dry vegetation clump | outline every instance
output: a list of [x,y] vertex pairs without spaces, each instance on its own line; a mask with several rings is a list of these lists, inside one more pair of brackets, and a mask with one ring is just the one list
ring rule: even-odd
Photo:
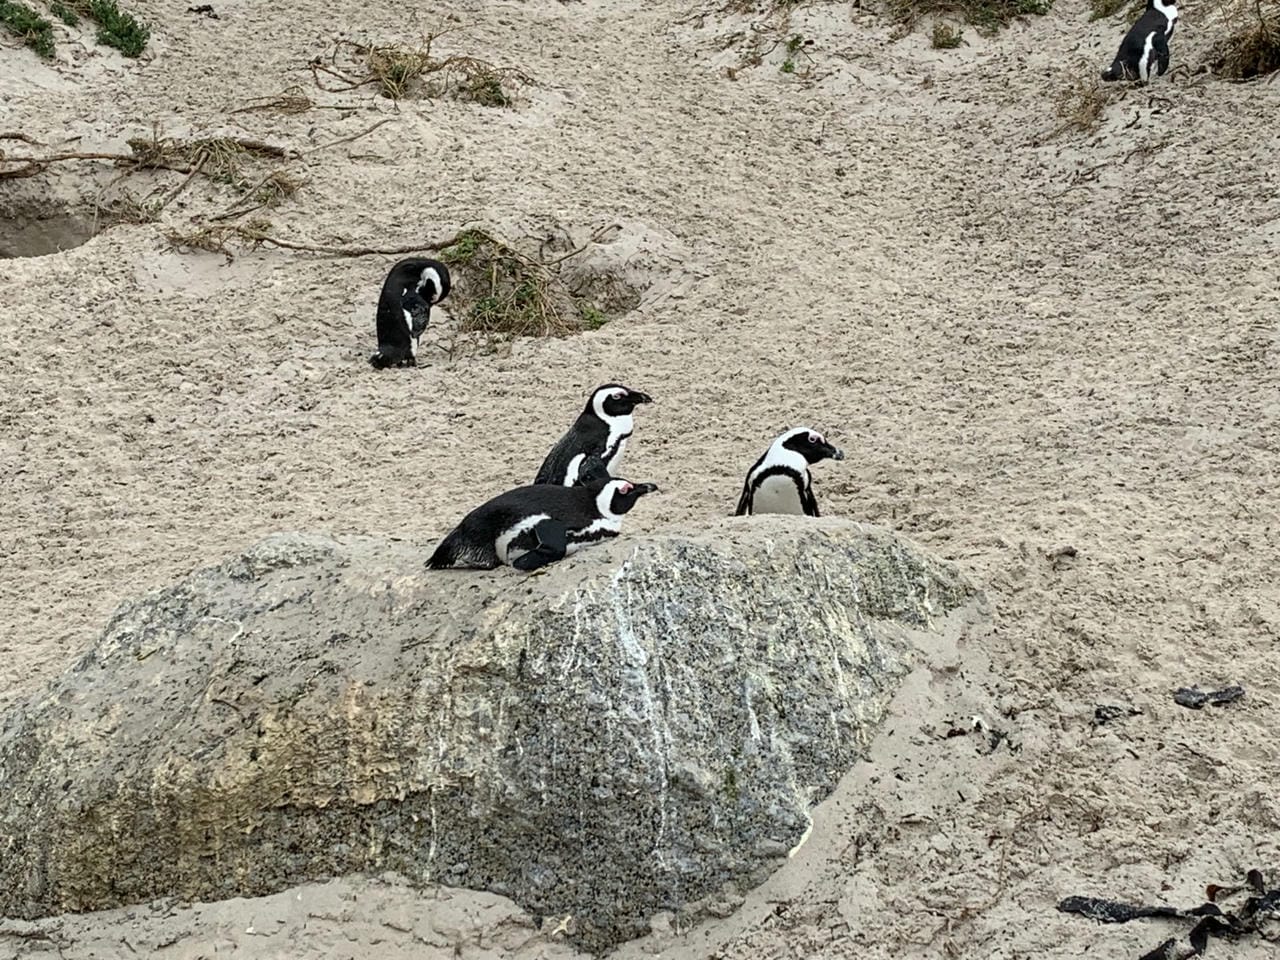
[[237,186],[245,162],[250,159],[283,159],[289,155],[284,148],[244,138],[209,137],[186,140],[168,137],[161,138],[156,132],[149,138],[133,138],[126,141],[138,163],[143,166],[196,169],[213,179]]
[[[397,45],[367,45],[344,40],[338,41],[330,52],[327,65],[320,56],[309,62],[317,85],[327,92],[340,92],[374,84],[382,95],[394,100],[410,97],[451,98],[493,107],[509,107],[513,105],[519,89],[532,83],[532,78],[516,68],[500,67],[481,59],[465,56],[436,57],[432,52],[432,43],[443,34],[430,34],[416,47]],[[338,87],[325,86],[319,77],[322,73],[342,81]],[[340,57],[349,62],[339,67]]]
[[1090,21],[1109,18],[1123,11],[1127,12],[1125,19],[1135,21],[1145,7],[1145,0],[1089,0],[1090,10]]
[[956,27],[942,20],[934,21],[931,33],[931,46],[936,49],[953,49],[959,47],[963,41],[963,31]]
[[575,297],[564,284],[559,268],[565,261],[579,253],[581,249],[551,260],[530,257],[481,229],[467,229],[440,251],[440,258],[449,266],[454,286],[453,294],[462,305],[460,331],[469,334],[505,336],[564,336],[603,325],[609,317],[595,304],[584,298]]
[[1212,64],[1214,72],[1231,79],[1246,80],[1276,72],[1280,67],[1280,0],[1243,0],[1226,9],[1232,30],[1215,48]]
[[1082,66],[1079,77],[1073,80],[1062,92],[1055,105],[1055,111],[1061,122],[1045,139],[1051,139],[1064,133],[1073,131],[1088,135],[1097,130],[1105,114],[1105,108],[1114,95],[1122,93],[1124,89],[1103,83],[1098,76],[1087,74],[1086,68]]
[[1046,14],[1052,5],[1052,0],[886,0],[886,13],[898,23],[901,33],[910,32],[923,18],[954,16],[971,25],[982,35],[992,35],[1015,19],[1031,15]]

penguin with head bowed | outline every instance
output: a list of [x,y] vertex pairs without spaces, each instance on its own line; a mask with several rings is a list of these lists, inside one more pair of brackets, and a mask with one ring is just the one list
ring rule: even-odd
[[735,514],[739,516],[768,513],[799,514],[815,517],[820,515],[812,487],[809,466],[825,459],[843,460],[843,452],[829,443],[822,434],[804,426],[786,431],[777,438],[749,470]]
[[604,462],[605,468],[611,476],[616,476],[619,471],[625,446],[633,431],[633,411],[637,405],[652,403],[650,396],[617,383],[609,383],[597,387],[592,393],[584,409],[565,435],[554,445],[537,472],[534,483],[572,486],[576,481],[586,460],[591,457],[597,457]]
[[1105,81],[1127,80],[1146,84],[1155,76],[1161,76],[1167,71],[1170,59],[1169,41],[1174,31],[1178,17],[1176,0],[1147,0],[1146,9],[1123,39],[1113,63],[1101,73],[1101,79]]
[[527,573],[562,559],[587,546],[619,535],[622,517],[631,510],[639,498],[658,489],[653,483],[636,483],[608,476],[601,461],[594,459],[585,467],[589,475],[581,485],[565,486],[542,484],[525,486],[501,494],[472,511],[443,539],[425,565],[430,569],[456,568],[490,569],[506,564]]
[[376,316],[378,350],[369,361],[376,368],[415,366],[419,341],[429,322],[431,307],[441,302],[448,295],[451,285],[449,271],[445,264],[437,260],[412,258],[399,261],[389,271],[381,291]]

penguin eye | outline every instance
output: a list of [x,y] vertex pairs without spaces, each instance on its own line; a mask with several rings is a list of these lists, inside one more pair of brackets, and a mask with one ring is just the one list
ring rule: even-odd
[[628,482],[625,482],[620,485],[619,492],[625,494],[629,493],[633,490],[633,485]]
[[808,439],[810,443],[816,445],[820,444],[824,442],[822,436],[818,434],[814,433],[810,433]]

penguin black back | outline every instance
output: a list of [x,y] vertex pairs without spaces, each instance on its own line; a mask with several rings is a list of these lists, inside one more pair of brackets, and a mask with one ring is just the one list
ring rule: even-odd
[[1170,59],[1169,41],[1174,31],[1178,17],[1176,0],[1147,0],[1146,9],[1125,36],[1111,65],[1102,72],[1101,79],[1106,81],[1128,80],[1146,84],[1153,76],[1161,76],[1167,71]]
[[452,286],[447,266],[439,260],[411,258],[399,261],[389,270],[380,294],[376,317],[378,350],[369,361],[376,368],[415,366],[418,343],[429,322],[431,308],[446,298]]
[[825,459],[843,460],[843,452],[829,443],[823,435],[804,426],[789,430],[778,436],[748,472],[735,515],[750,515],[764,513],[802,514],[818,518],[820,513],[812,488],[809,466]]
[[584,408],[570,428],[551,449],[535,476],[534,484],[573,485],[588,458],[597,457],[602,460],[608,473],[615,476],[619,471],[623,453],[633,430],[633,412],[636,406],[653,402],[649,395],[617,383],[606,383],[593,390]]
[[640,497],[657,489],[657,485],[595,475],[587,484],[571,487],[543,484],[524,486],[499,495],[467,514],[454,530],[443,539],[425,565],[432,570],[456,567],[491,569],[505,563],[526,571],[557,561],[583,547],[619,534],[622,516],[629,512]]

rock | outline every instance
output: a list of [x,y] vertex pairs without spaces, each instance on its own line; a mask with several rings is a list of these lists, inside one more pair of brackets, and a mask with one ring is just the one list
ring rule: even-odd
[[394,870],[422,884],[439,882],[509,895],[536,919],[573,917],[577,943],[596,950],[647,931],[650,917],[710,895],[730,883],[745,891],[773,870],[809,827],[809,806],[823,798],[866,748],[907,665],[910,632],[944,623],[976,593],[956,571],[885,531],[841,521],[755,517],[713,521],[694,534],[626,538],[582,552],[541,574],[423,570],[428,549],[366,539],[281,535],[119,609],[92,650],[40,695],[6,714],[0,731],[0,914],[28,919],[173,897],[208,900],[265,894],[325,876]]

